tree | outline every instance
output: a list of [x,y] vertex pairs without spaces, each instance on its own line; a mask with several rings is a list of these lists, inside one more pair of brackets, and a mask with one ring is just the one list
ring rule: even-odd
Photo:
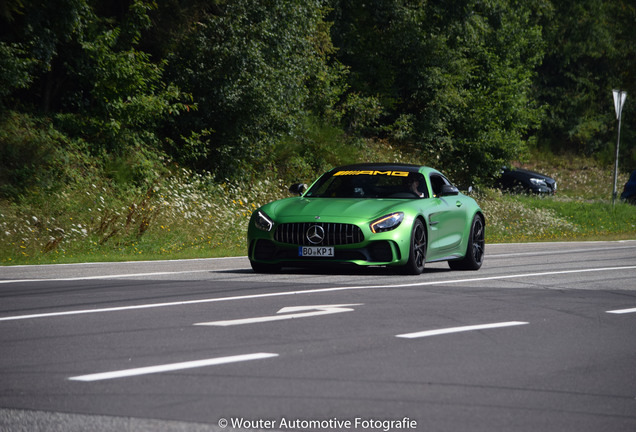
[[331,48],[327,26],[323,20],[324,10],[320,0],[259,0],[235,0],[219,3],[191,26],[176,50],[169,58],[170,77],[183,89],[193,94],[199,110],[190,113],[175,125],[180,135],[174,137],[174,153],[178,158],[214,172],[221,178],[245,174],[250,165],[266,163],[274,145],[284,137],[293,134],[302,123],[301,119],[313,113],[325,115],[340,91],[339,72],[336,66],[332,68],[328,63]]
[[[612,88],[623,88],[631,95],[635,94],[636,67],[634,42],[636,35],[633,24],[636,20],[636,7],[630,2],[618,0],[610,2],[599,0],[565,0],[554,3],[554,17],[545,23],[545,37],[548,43],[548,51],[537,75],[538,96],[547,109],[547,115],[540,130],[539,139],[555,151],[570,151],[612,159],[616,136],[614,111],[611,92]],[[633,144],[635,111],[626,103],[623,119],[622,141],[626,144],[624,161],[625,165],[636,163],[636,148]]]
[[140,42],[142,32],[151,26],[149,16],[154,3],[143,0],[117,3],[80,0],[59,0],[51,1],[27,0],[16,7],[0,40],[0,50],[9,54],[3,63],[10,65],[15,74],[9,82],[8,72],[0,74],[0,79],[7,84],[0,96],[15,109],[42,116],[70,138],[87,142],[92,154],[127,165],[126,170],[137,173],[135,178],[141,181],[150,173],[148,157],[162,151],[163,143],[161,131],[169,119],[190,108],[187,95],[171,84],[164,81],[163,72],[165,62],[153,60],[149,54],[136,48]]
[[[68,42],[81,24],[82,20],[81,16],[88,8],[86,0],[58,0],[54,1],[36,0],[8,0],[4,5],[0,19],[0,47],[3,66],[0,73],[0,98],[4,99],[5,106],[17,103],[27,104],[32,103],[45,111],[49,110],[49,103],[54,87],[51,71],[61,45]],[[14,99],[10,98],[20,89],[29,89],[18,93],[21,97]]]
[[547,6],[540,0],[533,2],[514,2],[495,0],[486,2],[469,0],[449,1],[408,2],[400,0],[366,0],[363,5],[350,0],[334,1],[334,39],[340,61],[351,68],[351,91],[378,97],[382,104],[384,115],[378,128],[415,145],[435,164],[453,173],[453,178],[463,182],[488,182],[505,162],[520,156],[524,148],[524,141],[530,129],[539,120],[540,112],[530,95],[534,69],[542,58],[543,46],[537,18]]

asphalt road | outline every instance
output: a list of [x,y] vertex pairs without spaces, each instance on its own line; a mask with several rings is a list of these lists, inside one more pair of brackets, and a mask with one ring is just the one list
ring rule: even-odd
[[430,264],[422,276],[398,276],[384,268],[315,270],[291,270],[275,275],[253,274],[245,258],[152,262],[0,267],[0,431],[227,431],[237,429],[281,430],[398,431],[560,431],[636,431],[636,241],[613,242],[487,245],[485,266],[478,272],[451,272],[445,263]]

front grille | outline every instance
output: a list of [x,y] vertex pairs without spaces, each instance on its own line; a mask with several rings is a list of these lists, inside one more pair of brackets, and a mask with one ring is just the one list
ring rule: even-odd
[[[350,224],[330,223],[317,223],[312,222],[308,223],[286,223],[279,225],[276,229],[274,236],[276,241],[283,243],[305,246],[327,245],[332,246],[354,244],[364,241],[364,236],[361,230],[358,226]],[[324,237],[322,242],[316,243],[310,242],[307,237],[307,231],[314,226],[321,227],[324,231]]]

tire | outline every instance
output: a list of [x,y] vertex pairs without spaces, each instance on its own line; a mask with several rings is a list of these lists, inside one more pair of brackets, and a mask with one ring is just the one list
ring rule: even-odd
[[427,241],[427,236],[425,224],[420,219],[416,219],[413,225],[410,242],[409,257],[407,262],[401,269],[401,273],[412,275],[420,275],[423,271],[426,263]]
[[481,215],[475,215],[472,222],[470,232],[466,253],[463,259],[459,260],[449,261],[448,263],[451,269],[456,270],[479,270],[481,267],[483,262],[485,251],[485,225]]
[[250,262],[251,266],[255,273],[277,273],[281,270],[281,266],[276,264],[269,264],[251,261]]

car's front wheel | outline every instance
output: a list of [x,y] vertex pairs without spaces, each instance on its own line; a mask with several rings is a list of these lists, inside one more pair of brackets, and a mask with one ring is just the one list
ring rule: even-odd
[[475,215],[471,227],[466,253],[463,259],[448,262],[451,269],[456,270],[477,270],[481,268],[483,262],[485,250],[485,225],[481,215]]
[[426,228],[422,220],[416,219],[413,225],[410,244],[409,258],[407,262],[401,269],[404,274],[417,275],[421,274],[425,267],[427,247],[427,241]]

